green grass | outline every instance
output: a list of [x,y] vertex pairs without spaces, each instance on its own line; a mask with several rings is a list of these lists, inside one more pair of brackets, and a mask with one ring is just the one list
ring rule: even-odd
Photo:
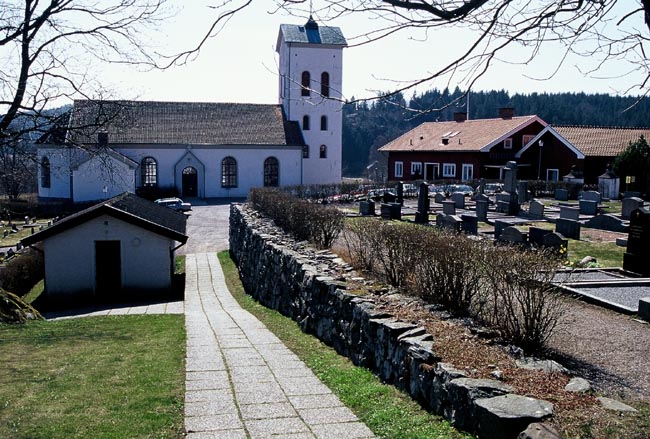
[[218,254],[229,290],[242,307],[256,316],[314,371],[314,372],[377,436],[391,439],[458,438],[471,436],[459,433],[444,420],[425,411],[406,394],[391,386],[383,384],[368,370],[354,366],[348,359],[339,355],[331,348],[325,345],[315,338],[302,332],[295,322],[275,311],[262,306],[245,293],[239,279],[238,272],[227,251]]
[[586,256],[593,256],[597,260],[599,267],[622,267],[623,257],[626,248],[618,246],[612,242],[589,242],[585,241],[569,240],[568,247],[568,259],[574,262],[578,262]]
[[177,255],[175,258],[175,262],[174,260],[175,266],[174,273],[177,274],[185,273],[185,266],[186,256],[184,255]]
[[33,322],[23,325],[0,325],[0,437],[20,439],[71,438],[168,438],[179,439],[183,437],[183,417],[185,340],[183,315],[158,315],[154,316],[119,316],[84,318],[47,322]]
[[43,293],[44,289],[44,280],[40,280],[39,282],[35,284],[29,292],[22,297],[23,301],[29,304],[33,302]]

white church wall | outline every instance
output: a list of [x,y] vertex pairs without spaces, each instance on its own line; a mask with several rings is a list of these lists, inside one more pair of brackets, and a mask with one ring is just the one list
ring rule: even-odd
[[73,172],[73,201],[77,202],[101,200],[111,198],[124,192],[135,192],[135,170],[125,163],[116,158],[106,155],[95,157],[80,164]]

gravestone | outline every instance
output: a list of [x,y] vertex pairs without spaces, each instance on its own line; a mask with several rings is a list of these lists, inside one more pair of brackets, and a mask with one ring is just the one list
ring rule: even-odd
[[439,204],[440,204],[446,200],[446,199],[443,193],[437,192],[434,197],[434,201]]
[[25,225],[29,225],[30,224],[30,220],[29,216],[25,216],[24,219],[24,223]]
[[478,232],[478,218],[474,215],[470,215],[464,214],[460,216],[462,221],[462,231],[467,234],[476,235]]
[[543,218],[544,216],[544,211],[545,207],[543,203],[535,199],[533,199],[529,204],[529,215],[534,218]]
[[403,202],[404,196],[403,197],[404,191],[404,183],[401,181],[397,183],[396,190],[397,193],[396,202],[403,206]]
[[359,207],[359,211],[361,215],[368,216],[374,216],[375,214],[375,202],[373,201],[360,201]]
[[494,223],[495,229],[494,234],[494,238],[498,240],[503,230],[507,227],[511,226],[512,225],[508,222],[499,220],[495,220]]
[[508,215],[515,215],[519,213],[519,203],[517,193],[517,164],[513,160],[506,163],[504,170],[504,191],[509,194],[507,206],[504,202],[505,199],[497,203],[497,210]]
[[8,236],[9,232],[6,230],[4,230],[3,233],[3,238],[6,238]]
[[558,188],[555,191],[555,199],[559,201],[568,201],[568,195],[569,197],[568,191],[569,190]]
[[453,215],[445,215],[442,220],[442,225],[443,229],[451,232],[460,233],[461,231],[463,221],[459,216]]
[[579,221],[571,219],[559,218],[556,221],[556,232],[562,235],[567,238],[578,240],[580,239],[580,235],[581,225]]
[[589,215],[593,216],[597,214],[598,210],[598,203],[597,201],[587,200],[582,199],[580,200],[579,201],[579,212],[580,214]]
[[601,195],[599,192],[595,191],[583,191],[581,195],[581,200],[594,201],[597,203],[601,203]]
[[488,195],[482,194],[480,193],[475,195],[474,200],[478,202],[479,201],[484,201],[489,203],[490,199]]
[[19,242],[20,243],[16,243],[16,250],[19,251],[23,248],[22,244]]
[[521,244],[526,242],[526,238],[524,234],[520,230],[513,226],[509,226],[504,228],[501,233],[498,239],[505,242]]
[[518,201],[521,203],[528,201],[528,182],[526,181],[519,181],[517,187]]
[[598,229],[616,232],[627,233],[629,228],[624,223],[622,219],[614,215],[610,214],[600,214],[602,215],[597,215],[591,218],[584,223],[585,227]]
[[623,219],[630,219],[633,211],[643,207],[644,203],[643,199],[636,197],[627,197],[622,200],[622,213],[621,215]]
[[484,195],[485,183],[485,179],[481,178],[480,177],[478,184],[477,191],[479,195]]
[[382,219],[401,220],[401,205],[398,203],[382,203],[380,206],[380,210]]
[[454,201],[455,205],[456,208],[463,209],[465,208],[465,197],[463,193],[459,192],[455,192],[451,194],[451,200]]
[[415,218],[415,222],[419,224],[424,224],[428,223],[429,219],[429,208],[428,185],[424,182],[419,185],[418,200],[418,209]]
[[555,232],[552,232],[545,235],[542,239],[542,244],[544,247],[559,253],[564,251],[566,253],[568,250],[568,240],[563,236]]
[[530,227],[528,233],[528,241],[532,244],[538,246],[543,246],[543,239],[547,234],[554,233],[550,230],[537,227]]
[[446,200],[442,202],[443,209],[443,213],[446,215],[455,215],[456,211],[456,204],[454,201],[450,200]]
[[488,206],[488,201],[478,200],[476,202],[476,215],[479,221],[484,222],[488,221],[487,220]]
[[560,219],[578,220],[580,212],[578,208],[569,206],[560,206]]
[[650,211],[644,208],[638,208],[630,215],[630,225],[626,252],[624,253],[623,264],[624,269],[640,274],[645,277],[650,276]]
[[395,203],[396,201],[396,195],[390,192],[385,192],[382,197],[384,203],[387,204]]

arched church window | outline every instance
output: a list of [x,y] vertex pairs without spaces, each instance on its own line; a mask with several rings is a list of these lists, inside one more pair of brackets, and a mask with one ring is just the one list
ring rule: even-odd
[[330,80],[329,73],[324,71],[321,75],[321,95],[325,97],[329,97],[330,95]]
[[308,115],[304,115],[303,118],[303,131],[310,130],[310,118]]
[[237,187],[237,164],[236,160],[232,157],[228,156],[223,159],[221,164],[222,172],[222,188],[233,188]]
[[273,157],[268,157],[264,162],[264,187],[275,187],[279,186],[279,162],[277,158]]
[[301,93],[302,96],[310,96],[310,74],[307,70],[302,72],[301,84],[302,88]]
[[322,159],[327,158],[327,149],[326,145],[321,145],[320,148],[319,153],[319,157]]
[[51,182],[51,171],[49,158],[46,156],[44,156],[41,161],[41,187],[46,188],[50,188]]
[[320,120],[320,127],[321,131],[326,131],[328,128],[328,121],[327,116],[323,115]]
[[156,160],[152,157],[145,157],[141,163],[141,183],[143,187],[154,187],[158,185],[157,176],[157,164]]
[[309,158],[309,145],[304,145],[303,148],[303,158],[305,159]]

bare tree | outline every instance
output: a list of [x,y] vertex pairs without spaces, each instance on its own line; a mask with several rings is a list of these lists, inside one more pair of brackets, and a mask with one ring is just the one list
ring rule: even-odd
[[[428,71],[415,80],[399,82],[389,94],[384,93],[378,98],[384,98],[422,84],[444,81],[446,85],[459,86],[464,90],[469,90],[481,76],[485,74],[496,61],[529,64],[545,45],[552,44],[564,49],[547,75],[536,79],[546,79],[553,76],[572,54],[586,59],[581,69],[584,75],[603,76],[610,65],[616,65],[617,76],[610,79],[616,80],[623,76],[632,76],[633,85],[618,91],[646,96],[650,91],[650,65],[646,46],[650,37],[650,0],[324,0],[319,7],[309,11],[321,21],[333,20],[348,15],[358,15],[370,18],[374,28],[361,34],[348,36],[350,47],[372,43],[402,32],[414,33],[423,39],[445,36],[440,41],[461,40],[454,37],[460,29],[464,36],[471,35],[471,39],[463,42],[465,47],[442,65],[432,65]],[[288,10],[297,15],[307,16],[307,5],[312,5],[311,0],[276,0],[279,9]],[[523,49],[526,59],[515,59],[506,52],[513,45]],[[439,30],[445,33],[433,33]]]

